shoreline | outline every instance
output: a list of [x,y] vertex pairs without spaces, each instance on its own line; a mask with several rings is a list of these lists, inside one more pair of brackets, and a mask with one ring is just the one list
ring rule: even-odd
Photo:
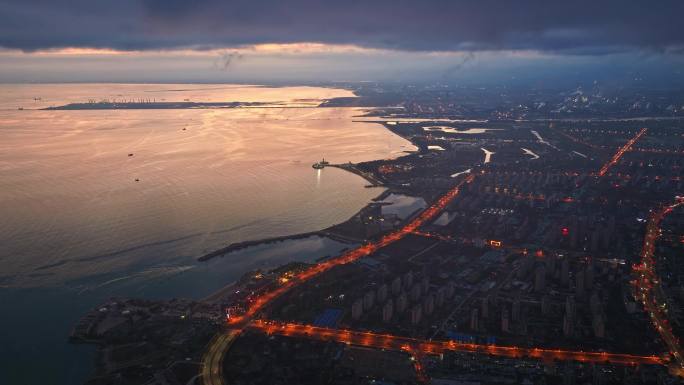
[[[250,247],[306,238],[315,236],[324,237],[343,243],[363,243],[366,239],[359,239],[339,234],[333,230],[337,227],[346,224],[355,217],[371,207],[377,205],[391,194],[400,193],[391,188],[386,188],[382,193],[371,199],[371,201],[362,207],[348,219],[344,221],[322,229],[307,232],[278,236],[235,242],[223,247],[202,255],[196,259],[199,262],[205,262],[218,257],[222,257],[227,254],[245,249]],[[355,168],[356,172],[346,167],[338,167],[338,165],[329,165],[329,167],[336,167],[347,171],[362,177],[370,182],[371,180],[364,176],[362,171]],[[377,187],[384,187],[384,185],[373,185],[366,188]]]
[[[347,220],[323,229],[314,231],[281,236],[244,241],[232,243],[225,247],[206,254],[197,259],[198,262],[206,262],[214,258],[219,258],[223,257],[227,254],[251,247],[306,238],[315,236],[328,238],[343,243],[351,244],[356,243],[361,244],[368,240],[362,239],[356,239],[332,232],[334,228],[346,224],[366,210],[382,201],[395,192],[392,188],[388,188],[364,206]],[[212,303],[220,300],[239,283],[239,279],[230,282],[203,298],[199,299],[200,302],[207,302]],[[318,262],[326,258],[326,256],[322,256],[315,261]],[[406,220],[413,218],[415,213],[412,213]],[[271,268],[277,269],[278,265]]]
[[[306,238],[312,236],[317,236],[326,237],[344,243],[361,243],[366,240],[352,238],[341,235],[334,232],[334,228],[345,224],[373,205],[377,205],[379,201],[383,200],[388,196],[396,192],[377,176],[373,173],[364,171],[358,167],[359,164],[379,161],[377,160],[357,163],[350,163],[329,164],[325,166],[341,169],[361,177],[371,184],[366,186],[366,188],[385,187],[384,191],[358,210],[356,213],[346,220],[322,229],[301,233],[235,242],[221,248],[202,255],[195,260],[202,262],[250,247],[259,245]],[[372,122],[373,123],[379,123],[391,134],[396,135],[417,147],[419,146],[409,138],[403,136],[393,130],[389,129],[382,121]],[[400,156],[394,159],[399,159],[412,153],[412,152]]]
[[[323,229],[308,232],[265,238],[236,242],[230,244],[224,247],[205,254],[197,258],[197,262],[206,262],[214,258],[223,257],[227,254],[255,246],[264,245],[292,240],[302,239],[314,236],[326,237],[344,243],[364,243],[368,239],[356,239],[335,233],[334,229],[349,223],[356,217],[373,206],[378,204],[393,193],[400,193],[382,182],[378,177],[369,173],[365,172],[358,168],[358,164],[349,163],[345,164],[331,164],[326,167],[335,167],[357,175],[372,184],[364,187],[368,188],[377,187],[385,187],[385,190],[361,208],[354,214],[346,220]],[[202,301],[213,302],[223,297],[227,291],[230,291],[240,281],[236,280],[229,283],[200,300]],[[403,136],[391,129],[381,122],[375,122],[381,124],[384,128],[392,134],[400,137],[417,147],[419,146],[409,138]],[[398,159],[410,155],[412,152],[400,156],[395,159]],[[405,220],[410,220],[411,216]]]
[[[292,240],[304,239],[310,237],[323,237],[349,245],[364,245],[379,234],[370,235],[349,230],[355,228],[359,217],[364,216],[367,212],[378,209],[386,198],[392,194],[404,194],[403,189],[398,185],[386,184],[373,166],[377,162],[391,160],[381,158],[357,163],[335,164],[329,164],[325,166],[338,168],[359,176],[369,183],[365,188],[384,187],[381,191],[347,219],[341,222],[322,229],[300,233],[236,242],[204,254],[195,258],[196,262],[206,262],[214,258],[226,256],[228,254],[251,247],[272,244]],[[201,306],[215,307],[219,305],[241,285],[241,279],[250,271],[245,271],[240,279],[230,280],[212,292],[191,301]],[[397,135],[419,149],[419,150],[397,154],[391,161],[397,161],[420,152],[420,146],[408,137],[402,135],[381,122],[370,122],[379,123],[391,134]],[[77,335],[74,331],[82,331],[82,325],[88,325],[88,313],[72,329],[71,336]],[[70,338],[71,343],[79,342],[98,345],[102,342],[98,340],[81,340]],[[279,263],[275,262],[267,269],[275,271],[290,263]],[[321,257],[305,264],[314,265],[330,257],[321,255]],[[421,210],[417,211],[401,221],[402,224],[407,223]]]

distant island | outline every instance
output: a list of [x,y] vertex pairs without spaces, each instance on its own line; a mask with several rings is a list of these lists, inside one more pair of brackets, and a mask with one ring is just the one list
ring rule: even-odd
[[112,102],[104,101],[101,102],[72,103],[60,106],[52,106],[43,109],[46,110],[97,110],[120,109],[196,109],[219,108],[226,108],[249,107],[273,105],[278,103],[246,102],[190,102],[186,101],[178,102]]

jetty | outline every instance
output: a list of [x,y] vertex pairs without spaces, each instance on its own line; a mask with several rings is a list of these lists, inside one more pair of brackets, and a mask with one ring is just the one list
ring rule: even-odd
[[379,187],[384,185],[383,181],[382,181],[372,173],[364,171],[357,167],[357,165],[351,162],[338,164],[333,164],[328,162],[324,159],[320,162],[315,163],[311,166],[315,169],[323,169],[326,167],[332,167],[341,169],[352,173],[362,177],[371,184],[365,187]]
[[198,261],[205,261],[247,248],[264,244],[267,244],[292,240],[302,239],[314,236],[324,237],[329,238],[342,243],[360,243],[362,240],[353,239],[324,230],[315,231],[289,235],[245,241],[232,243],[225,247],[208,253],[198,258]]

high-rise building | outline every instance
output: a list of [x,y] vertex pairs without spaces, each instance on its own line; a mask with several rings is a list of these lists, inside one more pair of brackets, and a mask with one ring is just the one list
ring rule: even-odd
[[402,293],[397,297],[396,306],[396,312],[399,314],[403,313],[406,309],[408,305],[408,301],[406,293]]
[[578,228],[576,225],[574,226],[569,227],[570,237],[570,249],[576,249],[578,244],[578,236],[579,230],[578,232]]
[[388,287],[386,284],[382,284],[378,289],[377,292],[377,299],[379,303],[383,303],[387,299],[388,291]]
[[411,287],[410,296],[411,294],[411,299],[414,303],[415,302],[419,300],[421,296],[421,288],[420,284],[416,283]]
[[574,297],[570,295],[566,297],[565,312],[568,315],[574,320],[576,316],[576,302]]
[[584,272],[580,270],[580,271],[577,272],[575,281],[575,291],[577,296],[582,297],[584,296],[585,288],[585,281]]
[[421,281],[421,289],[423,293],[427,293],[429,289],[429,278],[425,275],[424,275]]
[[383,322],[388,322],[392,319],[393,313],[393,303],[392,299],[389,299],[385,304],[383,307],[382,316],[383,318]]
[[520,295],[519,293],[515,295],[512,306],[512,321],[517,323],[520,319],[521,311],[521,300]]
[[528,320],[526,316],[524,314],[521,318],[520,322],[518,324],[518,330],[521,335],[527,335],[528,333]]
[[364,310],[368,310],[372,308],[374,304],[375,298],[375,293],[372,289],[364,295],[363,300],[363,304]]
[[576,307],[575,298],[572,296],[566,296],[565,312],[563,322],[563,332],[566,337],[574,337],[574,330],[576,315]]
[[406,273],[403,278],[403,285],[406,289],[410,289],[412,287],[413,283],[413,273],[414,272],[410,271]]
[[538,266],[535,272],[535,292],[540,293],[544,291],[545,290],[545,286],[546,270],[544,266]]
[[573,336],[574,334],[574,320],[571,316],[570,318],[567,313],[566,313],[563,320],[563,330],[564,336],[569,338]]
[[430,294],[430,295],[425,296],[423,300],[423,313],[426,315],[431,315],[434,310],[434,295]]
[[422,306],[419,304],[415,305],[411,308],[411,322],[414,326],[420,323],[422,316]]
[[401,278],[399,277],[395,277],[391,284],[391,291],[393,296],[396,296],[400,294],[401,290]]
[[541,311],[542,315],[549,315],[551,311],[551,299],[549,295],[543,295],[541,299]]
[[440,287],[437,291],[435,297],[435,304],[437,307],[441,307],[444,303],[445,294],[446,292],[446,288],[444,287]]
[[470,329],[473,331],[478,331],[479,329],[479,311],[477,308],[473,308],[471,312],[470,323]]
[[446,293],[445,291],[446,297],[447,299],[451,299],[455,293],[455,285],[453,281],[449,281],[446,286]]
[[568,287],[569,285],[569,263],[568,258],[563,258],[563,260],[561,264],[561,271],[560,275],[561,283],[563,286]]
[[510,330],[509,318],[509,314],[508,309],[504,308],[503,307],[501,314],[501,331],[507,334]]
[[598,313],[593,316],[592,324],[595,337],[600,338],[604,338],[605,336],[605,317],[603,313]]
[[489,296],[487,295],[481,299],[481,314],[483,319],[487,319],[489,316]]
[[525,279],[530,271],[533,267],[534,266],[535,258],[534,256],[530,254],[524,257],[523,258],[521,263],[516,273],[517,278],[520,279]]
[[556,265],[557,257],[554,255],[548,255],[546,259],[545,260],[547,277],[553,277],[556,270]]
[[594,268],[593,263],[589,263],[586,267],[585,272],[585,286],[587,290],[592,290],[594,281]]
[[352,308],[352,319],[356,320],[360,319],[363,313],[363,300],[359,298],[353,303]]
[[602,304],[598,294],[595,290],[591,295],[590,298],[589,302],[590,304],[590,308],[592,315],[596,315],[602,311]]
[[590,251],[594,253],[598,251],[602,232],[600,228],[597,227],[591,234],[590,243]]

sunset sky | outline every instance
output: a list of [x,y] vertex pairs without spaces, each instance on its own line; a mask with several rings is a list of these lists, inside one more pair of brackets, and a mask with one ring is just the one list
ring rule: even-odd
[[593,79],[625,81],[683,82],[684,30],[680,19],[684,11],[684,1],[664,0],[648,7],[641,1],[473,1],[241,1],[121,0],[117,1],[53,0],[0,0],[0,82],[71,81],[248,81],[413,80],[466,82],[503,81],[551,81],[560,78],[570,81]]

